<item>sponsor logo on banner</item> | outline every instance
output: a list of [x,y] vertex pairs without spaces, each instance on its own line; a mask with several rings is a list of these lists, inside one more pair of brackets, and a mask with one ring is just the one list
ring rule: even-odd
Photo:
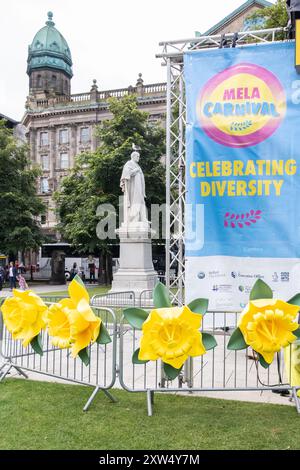
[[249,63],[242,63],[228,68],[214,76],[206,83],[201,92],[197,104],[197,113],[203,129],[210,138],[222,145],[240,148],[256,145],[271,136],[280,125],[286,113],[286,97],[283,87],[277,77],[271,72],[263,67]]

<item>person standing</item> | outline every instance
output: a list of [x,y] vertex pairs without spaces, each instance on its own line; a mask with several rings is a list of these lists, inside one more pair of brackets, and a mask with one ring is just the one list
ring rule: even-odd
[[22,273],[18,274],[18,278],[17,278],[19,285],[20,290],[24,291],[27,290],[28,290],[28,286],[26,281],[22,274],[20,274]]
[[94,260],[95,259],[90,259],[88,265],[89,270],[90,274],[90,283],[96,283],[95,275],[96,267]]
[[0,291],[2,290],[4,282],[5,282],[5,270],[1,265],[0,268]]
[[10,262],[9,267],[9,279],[10,289],[16,288],[17,270],[17,269],[14,264],[14,262]]
[[70,272],[70,280],[71,282],[78,273],[77,263],[75,262],[74,261],[73,266]]

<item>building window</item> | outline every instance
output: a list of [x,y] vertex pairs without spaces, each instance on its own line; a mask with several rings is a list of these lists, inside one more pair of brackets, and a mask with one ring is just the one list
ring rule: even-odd
[[41,166],[43,170],[48,171],[49,169],[49,156],[47,155],[41,155]]
[[42,77],[43,76],[39,75],[37,77],[37,87],[40,88],[42,87]]
[[49,183],[48,178],[44,177],[42,177],[41,180],[41,192],[44,193],[48,193],[49,191]]
[[52,86],[55,87],[56,87],[57,81],[57,77],[54,75],[52,75]]
[[47,219],[46,215],[41,215],[41,224],[44,225],[46,224],[47,220]]
[[49,144],[49,137],[48,132],[41,132],[40,135],[40,144],[41,146],[45,146]]
[[69,142],[69,133],[67,129],[63,129],[59,131],[59,143],[61,144],[65,144]]
[[80,142],[83,143],[88,143],[90,140],[90,131],[89,127],[83,127],[85,128],[81,128],[80,133]]
[[69,158],[68,153],[61,153],[60,156],[60,168],[63,169],[68,169],[69,167]]

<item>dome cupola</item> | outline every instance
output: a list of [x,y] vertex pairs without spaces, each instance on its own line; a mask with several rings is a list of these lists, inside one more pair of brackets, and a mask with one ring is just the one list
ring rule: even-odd
[[31,93],[42,92],[47,92],[61,95],[70,94],[70,80],[73,76],[72,67],[72,59],[70,49],[67,42],[61,33],[55,27],[53,20],[53,13],[48,11],[48,21],[46,21],[46,25],[37,32],[28,50],[27,73],[30,78],[30,89]]

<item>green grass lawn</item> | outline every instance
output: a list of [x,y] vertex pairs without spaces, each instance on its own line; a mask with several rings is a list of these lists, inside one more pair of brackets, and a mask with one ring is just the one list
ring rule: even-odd
[[[90,296],[91,297],[97,294],[103,294],[107,293],[110,289],[112,287],[108,286],[97,286],[93,287],[87,288],[88,291]],[[40,294],[38,295],[45,296],[68,296],[67,291],[67,290],[58,291],[60,290],[53,292],[38,293]]]
[[145,393],[133,394],[119,390],[112,390],[119,403],[113,404],[102,393],[98,395],[88,412],[84,413],[82,407],[90,395],[92,389],[81,386],[39,382],[20,379],[9,379],[0,384],[1,403],[0,410],[0,449],[128,449],[179,450],[204,449],[300,449],[300,437],[299,433],[300,419],[294,407],[279,405],[258,404],[198,397],[157,394],[155,398],[154,414],[152,418],[147,417]]

